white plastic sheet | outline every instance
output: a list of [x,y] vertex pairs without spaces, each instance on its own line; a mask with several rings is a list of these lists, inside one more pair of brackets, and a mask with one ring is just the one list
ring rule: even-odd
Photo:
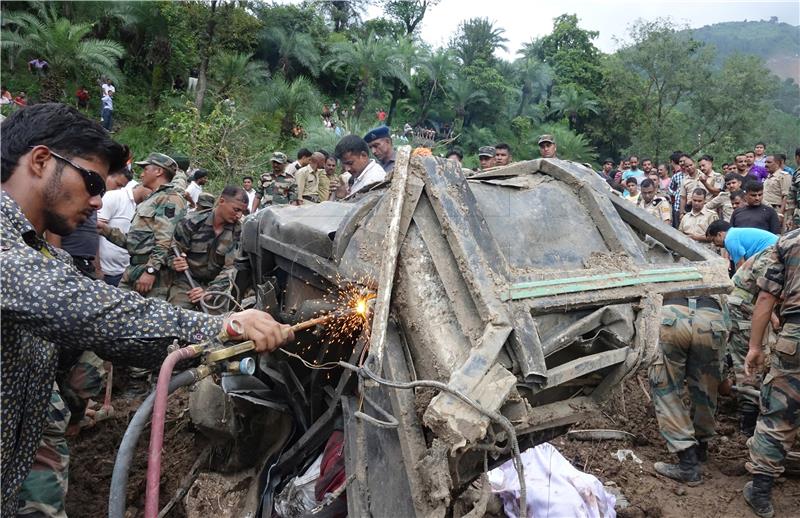
[[[577,470],[548,442],[522,452],[522,461],[524,465],[527,496],[527,517],[532,518],[615,518],[615,497],[604,489],[603,484],[595,477]],[[519,485],[517,473],[510,460],[488,473],[493,492],[498,494],[503,502],[505,514],[509,517],[515,518],[519,516]]]

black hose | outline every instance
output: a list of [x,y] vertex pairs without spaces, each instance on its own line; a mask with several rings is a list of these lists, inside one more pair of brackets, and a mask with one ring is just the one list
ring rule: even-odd
[[[152,391],[137,410],[131,420],[121,441],[116,458],[112,474],[109,498],[109,509],[108,514],[109,518],[124,518],[126,509],[127,486],[130,465],[134,456],[140,435],[149,422],[155,399],[155,391]],[[189,369],[172,376],[168,388],[170,394],[179,388],[194,383],[197,378],[195,369]]]

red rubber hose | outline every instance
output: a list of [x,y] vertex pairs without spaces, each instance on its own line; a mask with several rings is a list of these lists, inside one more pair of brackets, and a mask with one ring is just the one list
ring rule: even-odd
[[179,362],[197,356],[200,352],[191,346],[173,352],[168,355],[162,365],[160,370],[156,389],[156,393],[152,416],[146,483],[145,518],[157,518],[159,511],[159,497],[161,465],[161,461],[167,400],[169,392],[168,388],[174,367]]

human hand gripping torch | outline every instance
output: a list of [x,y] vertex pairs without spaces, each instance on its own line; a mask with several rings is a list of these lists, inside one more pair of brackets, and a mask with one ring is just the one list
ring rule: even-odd
[[[244,333],[240,324],[235,320],[228,320],[224,330],[212,341],[188,346],[171,351],[162,365],[158,380],[152,417],[146,486],[145,511],[145,518],[155,518],[158,514],[159,492],[164,425],[169,383],[175,365],[180,361],[202,355],[202,364],[196,368],[198,380],[213,373],[223,371],[248,375],[254,375],[256,367],[255,361],[251,356],[236,360],[232,358],[255,350],[255,343],[251,340],[220,347],[214,346],[237,340]],[[292,332],[296,333],[337,320],[345,320],[344,325],[352,325],[349,319],[357,319],[365,325],[369,324],[369,317],[376,293],[367,291],[362,291],[355,294],[344,308],[296,324],[291,327]],[[192,283],[191,277],[186,275]]]

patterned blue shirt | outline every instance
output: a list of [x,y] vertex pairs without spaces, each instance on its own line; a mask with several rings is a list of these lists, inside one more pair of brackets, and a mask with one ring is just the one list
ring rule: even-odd
[[668,189],[669,193],[672,195],[674,200],[673,205],[673,211],[680,212],[681,202],[681,188],[683,183],[684,173],[681,171],[673,175],[670,183]]
[[90,348],[105,360],[143,367],[155,367],[164,359],[167,345],[174,339],[196,343],[217,334],[222,327],[223,318],[180,309],[156,299],[145,299],[135,292],[119,290],[100,281],[90,280],[73,267],[67,254],[50,246],[36,232],[15,201],[3,190],[1,203],[0,254],[2,339],[0,412],[0,454],[2,458],[2,500],[0,516],[16,516],[20,486],[30,471],[41,437],[60,355]]

